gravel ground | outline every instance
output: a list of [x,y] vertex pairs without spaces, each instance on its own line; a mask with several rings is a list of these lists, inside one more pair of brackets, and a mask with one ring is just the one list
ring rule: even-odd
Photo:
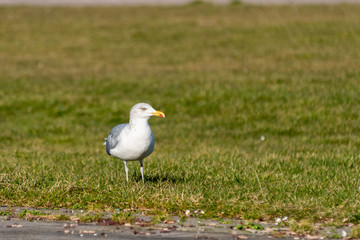
[[[287,220],[281,220],[281,226],[274,223],[258,222],[251,222],[228,219],[219,220],[202,219],[194,216],[187,218],[186,222],[181,222],[179,217],[173,216],[161,223],[154,223],[152,216],[147,216],[137,213],[133,215],[136,220],[131,223],[119,224],[111,220],[110,217],[113,213],[109,212],[102,213],[102,218],[96,222],[88,223],[83,223],[79,222],[82,216],[94,215],[94,213],[86,213],[80,210],[61,209],[57,210],[53,210],[26,208],[14,208],[0,207],[0,240],[30,239],[45,240],[76,239],[96,239],[100,238],[107,239],[198,239],[220,239],[224,240],[247,239],[251,240],[255,239],[264,240],[271,238],[281,238],[282,240],[299,239],[326,239],[326,237],[343,236],[348,236],[351,230],[349,226],[345,226],[340,228],[330,227],[317,227],[317,236],[303,235],[296,235],[287,225]],[[65,216],[72,220],[64,221],[60,221],[50,220],[60,215]],[[246,226],[245,229],[239,230],[239,226]],[[31,214],[31,211],[37,211],[35,215]],[[256,228],[248,226],[258,226]],[[23,213],[28,210],[27,214]]]
[[[0,0],[0,5],[75,5],[79,6],[86,5],[179,5],[189,3],[195,0]],[[327,4],[350,3],[360,3],[360,0],[239,0],[242,2],[248,4]],[[227,4],[233,1],[231,0],[204,0],[210,2],[217,4]]]
[[[63,226],[67,224],[71,226],[71,223],[61,222],[52,222],[40,221],[34,222],[18,221],[18,220],[12,223],[8,221],[4,226],[18,226],[16,227],[7,227],[0,230],[0,240],[30,239],[47,240],[74,239],[96,239],[100,238],[107,239],[171,239],[175,240],[186,239],[220,239],[224,240],[245,239],[268,239],[268,235],[247,233],[239,235],[234,235],[222,232],[213,232],[209,230],[201,232],[186,230],[160,230],[163,229],[168,229],[168,227],[156,227],[140,228],[137,226],[103,226],[91,224],[80,224],[67,228]],[[281,238],[285,240],[294,238]]]
[[[88,214],[80,210],[76,211],[66,209],[56,210],[35,210],[44,214],[42,215],[26,215],[22,218],[18,218],[24,210],[32,211],[35,209],[25,208],[8,209],[0,207],[0,211],[5,215],[4,212],[11,212],[13,215],[6,216],[0,216],[0,240],[31,239],[48,240],[71,239],[96,239],[100,238],[113,239],[214,239],[222,239],[226,240],[243,239],[268,239],[271,234],[270,231],[271,224],[264,224],[265,229],[258,231],[250,229],[246,230],[237,230],[232,228],[238,224],[234,221],[222,222],[211,220],[199,219],[192,217],[188,218],[186,222],[181,222],[179,217],[173,217],[169,220],[159,223],[154,223],[151,217],[140,214],[135,214],[136,220],[132,223],[118,224],[110,220],[111,213],[105,213],[101,221],[89,223],[84,223],[78,222],[82,215]],[[60,214],[71,217],[71,221],[55,221],[49,219]],[[291,237],[286,237],[282,239],[294,239]]]

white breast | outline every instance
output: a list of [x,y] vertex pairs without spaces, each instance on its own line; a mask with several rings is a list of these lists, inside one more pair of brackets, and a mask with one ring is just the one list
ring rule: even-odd
[[120,159],[125,161],[129,161],[140,160],[150,155],[153,151],[155,143],[153,134],[152,133],[150,127],[146,121],[146,124],[137,124],[134,126],[128,125],[121,133],[118,137],[118,143],[116,147],[110,150],[110,154]]

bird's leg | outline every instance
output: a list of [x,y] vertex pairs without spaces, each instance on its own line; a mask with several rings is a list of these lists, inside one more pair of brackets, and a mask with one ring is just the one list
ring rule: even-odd
[[142,180],[144,184],[144,180],[143,167],[143,160],[140,160],[140,171],[142,176]]
[[125,169],[126,175],[126,179],[128,182],[128,169],[126,161],[124,161]]

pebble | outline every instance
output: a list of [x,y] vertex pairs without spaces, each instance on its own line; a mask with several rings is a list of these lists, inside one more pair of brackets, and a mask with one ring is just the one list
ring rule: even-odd
[[79,232],[82,234],[93,234],[96,232],[93,230],[83,230]]
[[175,222],[171,220],[167,220],[165,221],[164,222],[164,223],[169,224],[174,224]]
[[237,239],[248,239],[248,237],[244,235],[239,235],[238,234]]
[[10,226],[13,228],[20,228],[24,226],[19,224],[18,224],[14,224]]

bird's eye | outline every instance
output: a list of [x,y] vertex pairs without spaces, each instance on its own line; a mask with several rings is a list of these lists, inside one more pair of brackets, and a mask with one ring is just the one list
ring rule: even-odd
[[148,109],[144,107],[143,107],[139,108],[144,111]]

